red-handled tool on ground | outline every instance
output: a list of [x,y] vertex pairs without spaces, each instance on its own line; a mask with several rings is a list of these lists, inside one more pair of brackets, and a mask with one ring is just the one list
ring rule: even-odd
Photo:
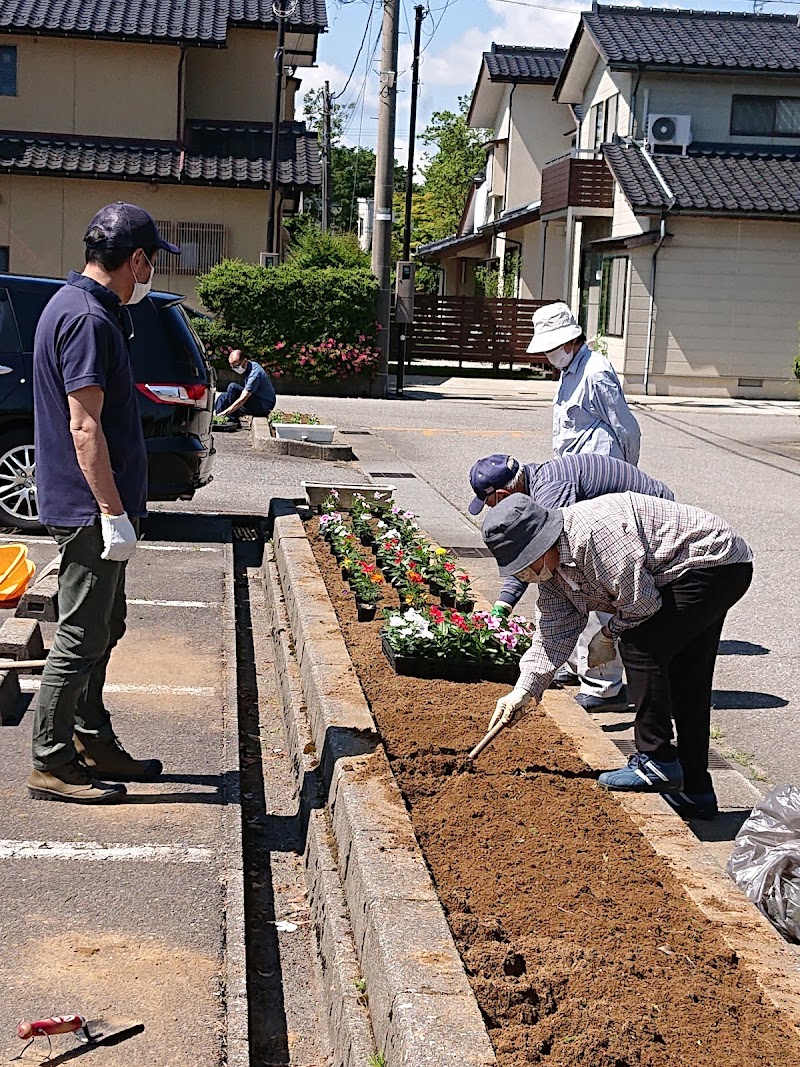
[[138,1021],[122,1020],[89,1020],[78,1014],[70,1014],[32,1021],[21,1021],[17,1028],[17,1037],[27,1042],[21,1053],[14,1059],[19,1059],[32,1042],[38,1037],[46,1037],[52,1051],[51,1036],[75,1033],[80,1044],[71,1052],[67,1052],[58,1058],[60,1062],[95,1046],[115,1044],[144,1030],[144,1024]]

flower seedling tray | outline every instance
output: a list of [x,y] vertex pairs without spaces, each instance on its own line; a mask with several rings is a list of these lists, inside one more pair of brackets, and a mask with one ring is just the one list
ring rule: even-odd
[[381,634],[381,647],[391,666],[398,675],[429,679],[440,679],[460,682],[489,681],[512,685],[517,681],[519,670],[517,665],[511,664],[482,663],[464,659],[434,659],[418,656],[406,656],[396,653],[391,647],[385,634]]
[[328,496],[332,489],[336,489],[339,495],[337,506],[338,511],[351,511],[353,499],[356,494],[362,494],[373,506],[384,507],[391,505],[396,486],[392,484],[383,484],[365,483],[357,484],[326,482],[301,481],[301,485],[311,507],[319,511],[323,502]]

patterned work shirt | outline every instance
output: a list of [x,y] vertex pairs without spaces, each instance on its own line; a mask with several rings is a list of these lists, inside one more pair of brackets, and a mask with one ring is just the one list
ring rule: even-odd
[[552,579],[540,585],[535,617],[536,629],[532,645],[521,659],[519,685],[539,700],[559,667],[569,658],[591,610],[612,613],[608,628],[616,636],[650,618],[659,610],[662,601],[659,589],[677,580],[687,571],[752,561],[752,553],[746,542],[723,519],[696,507],[629,492],[605,496],[564,509],[564,528],[557,543],[561,563]]
[[606,357],[584,345],[561,374],[557,391],[553,401],[553,451],[556,456],[589,452],[611,456],[634,464],[638,464],[640,449],[640,428],[627,403],[616,372]]
[[[560,457],[538,464],[528,464],[523,467],[528,493],[535,502],[547,510],[567,507],[579,502],[614,493],[632,492],[674,500],[672,492],[664,483],[649,476],[631,464],[608,456],[587,453]],[[513,575],[504,581],[498,600],[513,606],[518,602],[528,586]]]

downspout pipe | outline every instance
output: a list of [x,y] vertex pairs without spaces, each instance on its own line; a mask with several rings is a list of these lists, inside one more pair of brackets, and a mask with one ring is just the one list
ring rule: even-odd
[[653,252],[651,260],[650,287],[644,369],[643,378],[643,391],[645,396],[649,395],[649,385],[652,357],[654,330],[655,298],[658,259],[659,253],[666,237],[666,214],[661,217],[659,237]]

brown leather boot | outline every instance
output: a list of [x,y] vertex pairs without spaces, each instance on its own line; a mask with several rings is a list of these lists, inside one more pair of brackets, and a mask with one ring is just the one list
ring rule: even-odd
[[88,769],[76,758],[71,761],[48,771],[33,770],[28,780],[29,794],[33,799],[88,804],[106,803],[122,799],[126,793],[125,786],[105,783],[94,778]]
[[116,737],[109,739],[100,739],[76,733],[74,736],[75,746],[79,755],[91,772],[101,778],[116,782],[147,782],[156,780],[162,774],[163,766],[159,760],[138,760],[129,755]]

